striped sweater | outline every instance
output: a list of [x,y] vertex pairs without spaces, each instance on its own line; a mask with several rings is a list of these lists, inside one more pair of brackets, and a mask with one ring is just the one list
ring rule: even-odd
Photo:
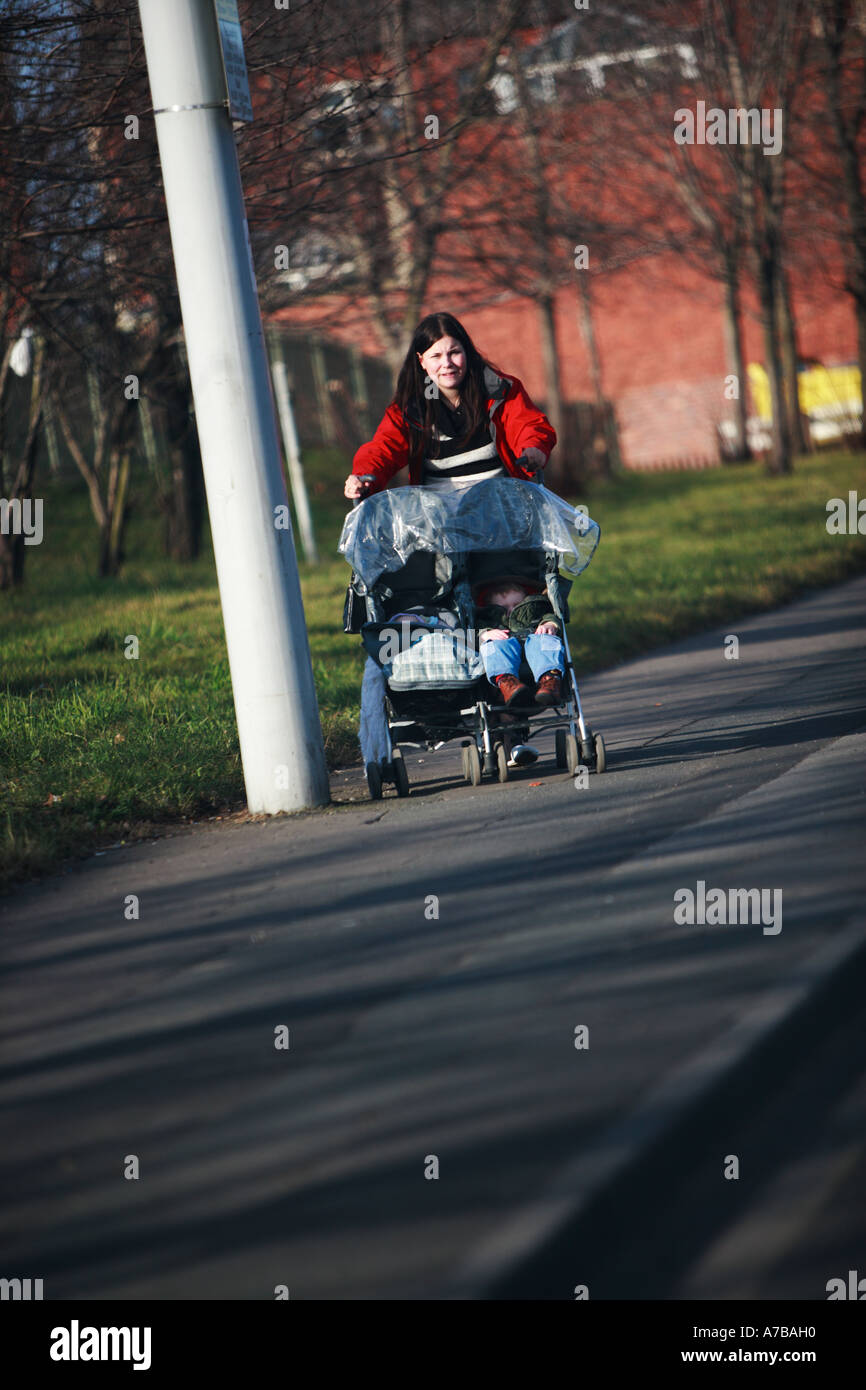
[[422,478],[424,485],[444,490],[463,489],[481,480],[501,475],[505,472],[492,438],[489,423],[483,422],[468,441],[461,442],[465,429],[465,417],[462,407],[453,408],[441,395],[437,400],[434,416],[434,440],[424,461]]

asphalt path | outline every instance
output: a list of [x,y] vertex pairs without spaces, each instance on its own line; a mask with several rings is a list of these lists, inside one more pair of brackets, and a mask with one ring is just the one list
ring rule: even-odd
[[[554,1191],[565,1214],[591,1158],[593,1183],[603,1185],[611,1134],[639,1162],[650,1110],[670,1104],[671,1080],[725,1042],[773,1001],[803,1000],[833,957],[834,980],[866,940],[863,908],[866,739],[866,578],[676,645],[582,683],[586,712],[609,746],[609,771],[582,788],[555,766],[549,735],[539,764],[474,789],[462,784],[458,747],[406,756],[413,795],[370,803],[357,770],[333,775],[334,804],[324,811],[256,823],[200,825],[153,843],[111,850],[54,879],[18,891],[3,906],[0,999],[0,1232],[6,1276],[43,1278],[46,1298],[269,1298],[284,1284],[292,1299],[483,1298],[486,1280],[514,1269],[547,1239],[542,1194]],[[723,1175],[732,1139],[721,1133],[705,1158],[717,1180],[701,1196],[724,1225],[666,1277],[661,1297],[771,1296],[796,1284],[797,1296],[822,1298],[835,1261],[863,1262],[862,1233],[841,1218],[833,1251],[815,1249],[792,1283],[792,1252],[781,1237],[771,1272],[754,1233],[770,1198]],[[758,922],[718,925],[677,923],[674,894],[698,886],[781,891],[781,931]],[[777,1158],[787,1172],[804,1163],[802,1136],[843,1124],[816,1084],[807,1089]],[[664,1227],[653,1233],[638,1288],[611,1258],[597,1276],[605,1297],[661,1296],[652,1274]],[[596,1276],[578,1247],[552,1297]],[[813,1011],[803,1048],[817,1047],[825,1024]],[[786,1233],[809,1226],[796,1205],[781,1222]],[[776,1053],[767,1066],[790,1088],[790,1071]],[[673,1188],[680,1177],[676,1150],[666,1158]],[[727,635],[739,637],[739,659],[725,658]],[[126,920],[125,901],[138,896],[139,919]],[[289,1029],[289,1048],[274,1047],[279,1028]],[[613,1257],[625,1238],[611,1229]]]

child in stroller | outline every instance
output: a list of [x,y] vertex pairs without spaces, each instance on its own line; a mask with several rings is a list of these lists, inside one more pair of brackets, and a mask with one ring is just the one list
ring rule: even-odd
[[481,586],[474,593],[481,655],[488,679],[497,686],[506,705],[515,709],[532,704],[533,692],[520,678],[521,662],[526,661],[537,685],[533,703],[543,706],[562,704],[562,676],[564,672],[564,651],[560,636],[561,628],[546,593],[534,592],[521,580],[508,577]]

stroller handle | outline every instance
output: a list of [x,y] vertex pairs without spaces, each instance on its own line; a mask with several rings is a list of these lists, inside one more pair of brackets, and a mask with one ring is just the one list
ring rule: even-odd
[[544,469],[545,465],[541,465],[531,462],[522,455],[515,461],[533,475],[528,481],[543,488],[544,484]]
[[376,481],[375,475],[357,475],[361,483],[365,485],[364,490],[360,496],[352,499],[352,506],[353,510],[359,506],[361,502],[369,495],[369,484]]
[[[531,481],[536,485],[543,487],[544,465],[533,464],[521,455],[517,461],[524,468],[533,474]],[[369,484],[376,481],[375,475],[356,475],[364,486],[364,490],[360,496],[352,499],[352,507],[354,511],[369,494]]]

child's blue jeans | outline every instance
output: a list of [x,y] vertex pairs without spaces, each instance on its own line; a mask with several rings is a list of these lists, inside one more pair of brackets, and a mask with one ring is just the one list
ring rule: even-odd
[[536,683],[545,672],[553,670],[564,674],[564,649],[560,637],[551,634],[541,635],[531,634],[523,640],[513,636],[507,640],[487,640],[480,643],[480,652],[488,679],[493,680],[498,676],[506,674],[518,676],[523,649]]

